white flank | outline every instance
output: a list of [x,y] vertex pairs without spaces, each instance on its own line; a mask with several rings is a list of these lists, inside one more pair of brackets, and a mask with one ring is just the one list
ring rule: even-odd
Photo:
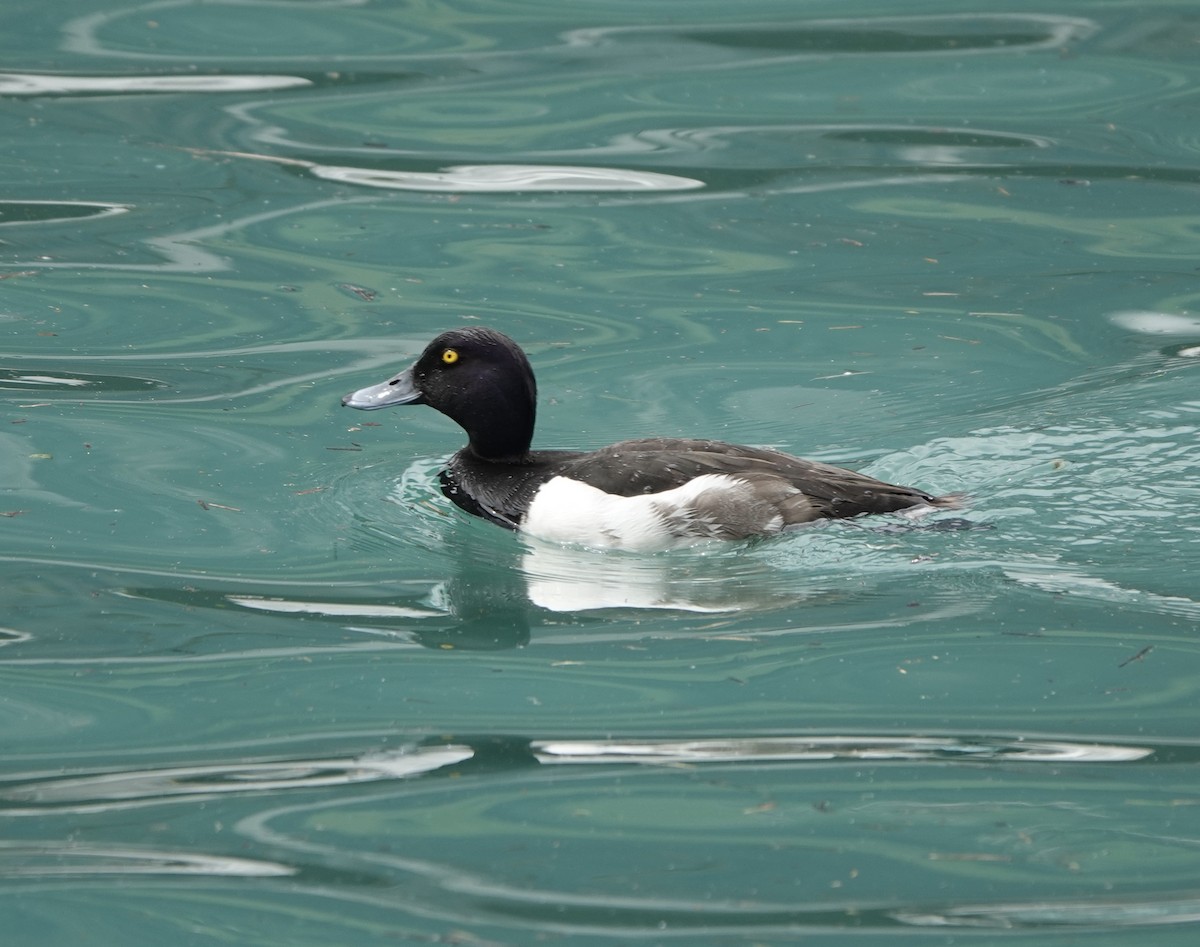
[[[602,549],[618,549],[637,552],[650,552],[694,544],[699,541],[714,538],[712,524],[697,517],[694,530],[679,536],[679,519],[687,517],[701,494],[714,490],[746,490],[745,482],[726,475],[709,474],[698,477],[673,490],[629,497],[610,495],[595,487],[564,477],[554,477],[539,490],[521,525],[521,530],[531,536],[557,543],[574,543]],[[669,529],[664,514],[675,516],[675,530]]]

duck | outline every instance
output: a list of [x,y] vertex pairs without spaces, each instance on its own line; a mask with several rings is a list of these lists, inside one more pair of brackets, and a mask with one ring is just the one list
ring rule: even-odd
[[737,541],[773,536],[807,524],[868,514],[917,513],[960,507],[961,494],[936,495],[916,488],[888,483],[861,473],[767,448],[736,445],[717,440],[659,437],[626,440],[592,451],[532,449],[538,396],[534,372],[524,351],[512,338],[490,327],[470,326],[445,331],[431,341],[415,363],[388,380],[344,395],[342,406],[369,411],[400,405],[428,405],[457,423],[466,433],[468,443],[454,454],[439,473],[441,492],[463,511],[511,530],[553,543],[638,552],[652,552],[714,540]]

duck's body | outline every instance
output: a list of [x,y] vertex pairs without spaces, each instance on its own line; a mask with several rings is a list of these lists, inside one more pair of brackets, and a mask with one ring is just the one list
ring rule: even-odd
[[814,520],[958,505],[955,496],[938,497],[912,488],[894,485],[855,472],[776,451],[707,440],[656,438],[625,441],[591,452],[530,450],[537,402],[534,376],[523,351],[506,335],[480,326],[449,331],[436,338],[412,367],[384,384],[359,390],[343,398],[343,405],[369,410],[396,404],[430,404],[464,427],[470,442],[453,456],[440,476],[443,493],[465,511],[540,538],[607,548],[655,550],[713,539],[735,540],[774,534]]

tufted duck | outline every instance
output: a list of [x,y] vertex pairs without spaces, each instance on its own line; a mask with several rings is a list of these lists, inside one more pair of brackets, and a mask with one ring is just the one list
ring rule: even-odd
[[440,474],[442,492],[461,508],[500,525],[551,541],[638,551],[665,549],[711,539],[737,540],[772,534],[819,519],[959,506],[957,495],[936,496],[913,488],[889,484],[862,474],[769,449],[739,446],[712,440],[653,438],[624,441],[593,451],[531,450],[536,410],[536,383],[524,351],[506,335],[482,326],[447,331],[432,341],[414,365],[384,383],[353,392],[342,399],[343,406],[370,410],[401,404],[428,404],[458,423],[468,435],[468,444],[454,455]]

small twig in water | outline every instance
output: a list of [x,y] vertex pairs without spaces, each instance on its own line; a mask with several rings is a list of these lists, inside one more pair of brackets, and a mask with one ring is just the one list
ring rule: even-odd
[[1118,668],[1122,668],[1131,663],[1142,660],[1147,654],[1153,650],[1154,646],[1152,645],[1148,645],[1133,655],[1118,664]]

